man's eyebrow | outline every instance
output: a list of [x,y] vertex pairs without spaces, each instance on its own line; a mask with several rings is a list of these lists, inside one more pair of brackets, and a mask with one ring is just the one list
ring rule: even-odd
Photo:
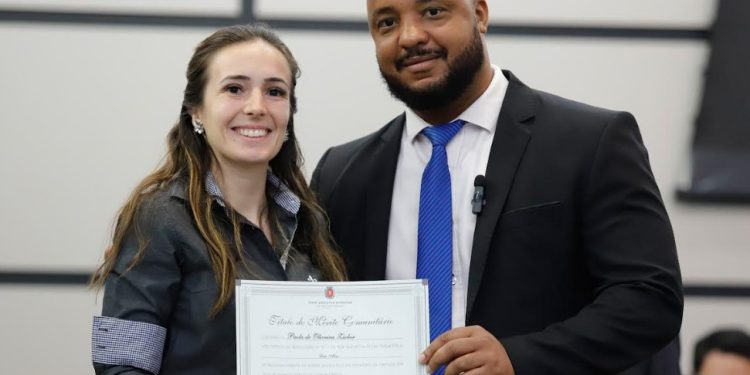
[[372,16],[375,17],[380,16],[386,14],[390,14],[395,13],[395,8],[391,6],[386,6],[388,7],[382,7],[377,9],[373,11]]
[[[372,16],[376,17],[385,14],[389,14],[397,12],[393,6],[386,6],[377,9],[373,11]],[[414,1],[417,5],[421,5],[433,2],[436,0],[411,0]]]

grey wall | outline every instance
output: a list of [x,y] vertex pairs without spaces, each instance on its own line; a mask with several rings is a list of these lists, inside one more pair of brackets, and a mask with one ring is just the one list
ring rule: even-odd
[[[164,150],[164,139],[179,110],[184,70],[193,47],[219,24],[251,15],[272,21],[299,60],[304,72],[299,84],[300,107],[296,122],[309,174],[326,148],[375,130],[403,108],[390,98],[379,77],[369,36],[362,28],[365,2],[332,0],[182,1],[136,1],[115,5],[108,1],[0,0],[0,128],[0,282],[0,349],[0,373],[90,373],[90,320],[99,309],[96,295],[81,284],[28,284],[41,279],[28,276],[25,283],[7,283],[12,272],[84,273],[93,270],[107,244],[115,212],[137,182],[157,164]],[[655,173],[673,223],[686,285],[750,285],[750,209],[746,207],[689,205],[675,201],[674,190],[684,178],[689,139],[702,85],[702,75],[709,49],[701,31],[711,27],[714,0],[633,0],[626,2],[591,0],[490,0],[494,30],[487,38],[492,62],[511,70],[530,86],[601,106],[631,111],[639,121]],[[689,349],[697,336],[718,325],[735,324],[750,330],[750,298],[690,295],[687,300],[682,336],[684,347]],[[683,365],[691,358],[686,348]]]

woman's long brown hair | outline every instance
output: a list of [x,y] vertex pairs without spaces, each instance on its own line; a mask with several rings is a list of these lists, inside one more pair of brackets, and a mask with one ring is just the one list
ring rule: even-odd
[[126,235],[135,232],[139,237],[140,249],[129,266],[135,265],[143,255],[148,239],[141,237],[136,219],[143,202],[153,193],[164,188],[170,183],[180,178],[187,180],[187,197],[196,228],[206,243],[218,287],[218,295],[210,314],[215,315],[231,301],[237,275],[238,263],[244,261],[238,221],[233,213],[233,238],[226,238],[219,229],[211,210],[212,199],[205,190],[204,180],[211,167],[212,153],[204,138],[193,131],[190,110],[201,106],[207,78],[207,70],[212,57],[222,48],[238,43],[260,40],[276,48],[285,56],[291,72],[292,84],[290,96],[291,114],[287,129],[289,134],[279,152],[270,162],[270,169],[301,199],[301,207],[298,215],[298,226],[292,245],[298,251],[308,254],[319,269],[323,279],[337,281],[347,279],[343,262],[334,247],[326,216],[308,187],[301,169],[303,161],[295,135],[293,119],[296,108],[295,90],[299,67],[290,50],[275,34],[263,25],[239,25],[220,29],[204,40],[197,46],[188,66],[186,75],[187,81],[179,120],[170,131],[167,138],[168,148],[164,161],[157,169],[140,182],[119,211],[111,245],[105,253],[103,262],[92,276],[91,285],[100,289],[110,274],[120,253]]

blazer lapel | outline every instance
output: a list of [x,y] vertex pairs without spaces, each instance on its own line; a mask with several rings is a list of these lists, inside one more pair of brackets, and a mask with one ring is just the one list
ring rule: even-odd
[[370,159],[370,167],[365,169],[371,173],[361,177],[367,180],[366,201],[366,213],[365,217],[366,233],[364,240],[364,252],[363,279],[368,280],[385,280],[388,232],[390,219],[390,213],[394,181],[402,134],[406,118],[403,114],[389,123],[380,137],[371,154],[362,156]]
[[509,84],[498,119],[496,130],[491,149],[485,178],[486,204],[482,212],[477,218],[473,241],[468,283],[466,319],[470,316],[473,305],[476,299],[485,268],[485,263],[497,222],[502,211],[516,172],[532,134],[526,125],[534,116],[537,99],[533,91],[522,83],[511,72],[503,71],[509,80]]

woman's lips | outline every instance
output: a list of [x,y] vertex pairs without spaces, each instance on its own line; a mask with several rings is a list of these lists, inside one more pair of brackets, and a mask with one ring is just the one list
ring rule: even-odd
[[261,138],[266,136],[271,133],[271,129],[260,127],[237,127],[232,129],[240,135],[247,138]]

